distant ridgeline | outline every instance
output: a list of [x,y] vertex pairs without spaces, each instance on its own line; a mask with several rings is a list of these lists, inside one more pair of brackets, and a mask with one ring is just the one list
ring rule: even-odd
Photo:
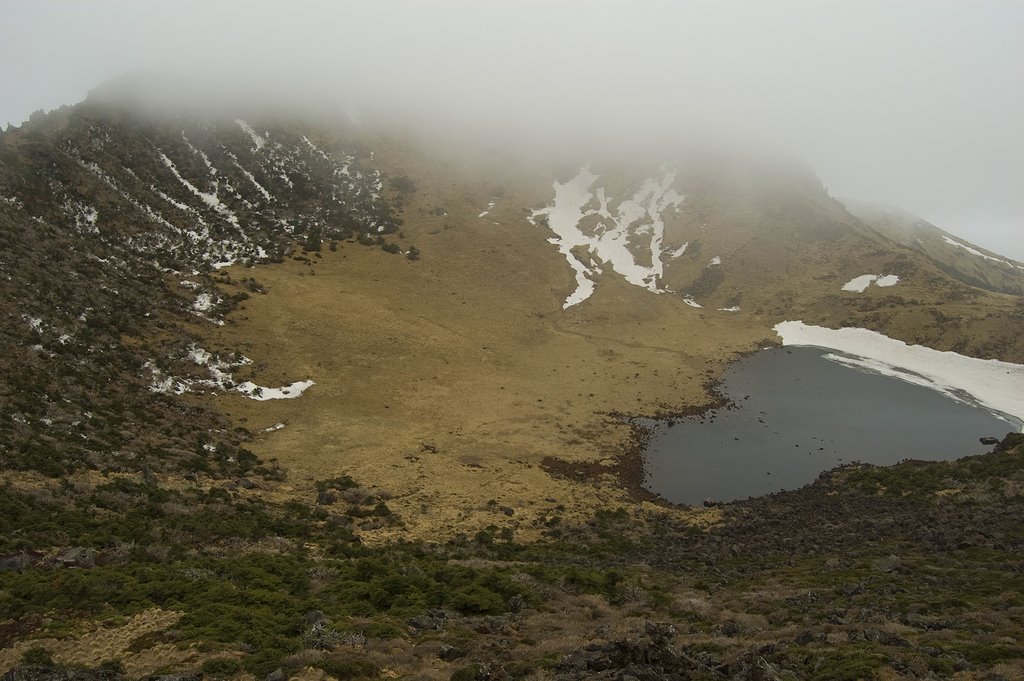
[[945,273],[967,284],[995,292],[1024,296],[1024,264],[990,253],[986,253],[916,216],[896,208],[887,208],[860,201],[844,198],[843,202],[851,213],[868,225],[887,237],[926,256]]
[[264,126],[240,119],[158,118],[129,112],[128,107],[94,98],[74,107],[65,107],[0,135],[0,368],[0,454],[4,467],[46,470],[53,474],[80,467],[162,469],[182,466],[228,472],[251,466],[253,457],[239,447],[246,437],[209,410],[186,403],[175,395],[195,387],[233,387],[225,367],[239,367],[244,357],[223,362],[198,348],[188,325],[224,323],[218,318],[247,294],[224,300],[213,285],[215,269],[237,262],[280,261],[295,244],[318,251],[323,241],[354,240],[397,253],[395,201],[403,198],[368,164],[369,151],[286,126]]

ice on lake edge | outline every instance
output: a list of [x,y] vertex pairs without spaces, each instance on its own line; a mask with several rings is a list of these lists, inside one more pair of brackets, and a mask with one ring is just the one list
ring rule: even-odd
[[963,403],[965,393],[978,405],[992,411],[1002,418],[1011,417],[1015,428],[1024,431],[1024,366],[997,360],[986,360],[969,357],[950,351],[940,351],[919,345],[911,345],[864,328],[833,329],[806,324],[801,321],[783,321],[773,327],[785,346],[814,346],[836,351],[843,355],[824,355],[827,359],[861,370],[889,376],[937,391]]

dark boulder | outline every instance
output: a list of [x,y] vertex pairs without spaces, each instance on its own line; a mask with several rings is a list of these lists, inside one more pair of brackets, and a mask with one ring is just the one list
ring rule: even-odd
[[520,612],[525,607],[526,603],[521,594],[515,594],[506,601],[506,608],[509,612],[516,613]]
[[448,617],[447,613],[442,610],[432,609],[421,615],[410,618],[406,623],[411,627],[419,631],[434,631],[441,630],[446,624]]
[[1008,451],[1024,444],[1024,433],[1020,432],[1012,432],[1007,434],[1003,440],[997,444],[994,450],[996,452]]
[[95,553],[92,549],[84,547],[69,547],[61,550],[57,553],[53,560],[58,566],[65,567],[82,567],[87,568],[95,566]]

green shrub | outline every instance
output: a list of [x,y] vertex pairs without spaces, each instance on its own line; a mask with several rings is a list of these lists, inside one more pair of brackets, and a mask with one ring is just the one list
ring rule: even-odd
[[479,664],[472,664],[458,669],[450,675],[450,681],[476,681],[481,670]]
[[22,655],[21,663],[25,665],[53,667],[55,664],[50,651],[42,647],[37,646],[29,649]]
[[380,674],[379,668],[372,662],[363,658],[350,657],[339,655],[327,656],[317,664],[324,672],[340,681],[345,681],[356,679],[378,678]]
[[504,601],[500,595],[479,584],[473,584],[455,591],[451,596],[450,605],[460,611],[472,614],[498,614],[504,611]]
[[202,672],[207,675],[215,677],[229,677],[240,672],[242,668],[241,664],[238,660],[230,658],[212,658],[205,661],[202,665]]
[[122,661],[119,659],[108,659],[110,660],[105,660],[100,663],[99,668],[102,671],[108,672],[122,676],[126,675],[126,671]]

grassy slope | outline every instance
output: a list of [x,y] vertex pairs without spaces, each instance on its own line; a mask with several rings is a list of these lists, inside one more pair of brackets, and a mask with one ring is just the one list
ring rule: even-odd
[[[667,285],[681,293],[701,291],[702,310],[687,307],[676,294],[655,295],[605,274],[594,297],[564,312],[560,304],[573,285],[569,269],[547,241],[548,232],[527,222],[528,209],[550,201],[549,175],[532,168],[469,166],[385,140],[375,160],[390,174],[411,177],[418,187],[403,210],[402,237],[419,248],[423,258],[414,262],[342,242],[337,249],[296,255],[282,264],[230,270],[235,280],[255,276],[268,293],[244,302],[225,327],[207,331],[210,347],[236,348],[258,361],[254,372],[274,384],[312,377],[318,384],[299,400],[256,403],[232,395],[206,400],[256,432],[282,421],[287,428],[262,436],[252,446],[261,459],[275,459],[293,474],[288,488],[302,494],[315,480],[344,472],[391,494],[407,523],[401,535],[434,540],[495,523],[488,501],[512,508],[515,514],[498,518],[499,524],[532,534],[551,507],[560,503],[583,515],[624,502],[624,490],[610,474],[595,488],[548,475],[541,465],[548,457],[593,465],[607,474],[631,445],[632,431],[618,416],[676,412],[711,402],[707,387],[729,360],[773,340],[772,324],[789,317],[832,326],[865,325],[911,342],[1012,360],[1024,358],[1024,342],[1015,331],[1021,311],[1020,299],[971,289],[941,273],[923,257],[881,240],[815,187],[780,187],[746,182],[692,183],[686,203],[667,219],[666,242],[672,247],[688,240],[693,247],[668,265]],[[858,273],[900,272],[898,287],[846,294],[839,287]],[[630,185],[613,174],[606,178],[610,187]],[[719,312],[716,308],[739,303],[740,313]],[[721,267],[706,267],[713,254],[723,258]],[[477,217],[492,199],[496,204],[486,217]],[[709,283],[708,271],[722,273]]]
[[[495,663],[510,675],[543,678],[557,671],[560,657],[590,642],[637,639],[644,618],[673,621],[687,660],[702,660],[704,679],[736,676],[759,655],[803,678],[949,675],[977,678],[1001,663],[1003,674],[1019,673],[1019,564],[1021,450],[972,462],[844,471],[805,491],[699,513],[632,502],[612,475],[584,481],[548,475],[541,466],[549,455],[604,472],[630,443],[630,431],[610,413],[668,412],[708,401],[706,386],[729,359],[768,340],[772,323],[788,316],[826,323],[863,323],[896,336],[1015,360],[1021,356],[1018,300],[975,291],[942,277],[928,262],[857,234],[807,238],[809,229],[850,219],[818,197],[807,219],[805,197],[759,208],[756,200],[700,187],[669,227],[671,239],[702,242],[670,276],[679,291],[701,276],[711,255],[723,256],[725,279],[708,289],[705,311],[605,278],[591,301],[564,313],[559,307],[573,280],[542,231],[524,221],[527,209],[550,200],[549,174],[529,172],[500,176],[485,167],[470,172],[397,144],[379,147],[378,162],[394,175],[409,175],[419,187],[406,206],[403,241],[422,249],[418,262],[349,244],[218,278],[225,293],[250,289],[240,280],[255,276],[268,290],[247,300],[220,328],[195,322],[205,347],[240,350],[256,360],[253,376],[270,385],[311,377],[318,383],[300,400],[256,403],[232,394],[189,398],[256,432],[279,421],[288,426],[248,444],[265,460],[277,459],[289,476],[270,470],[254,489],[203,477],[192,483],[175,474],[117,475],[75,474],[60,481],[6,474],[3,556],[16,555],[26,570],[0,573],[1,668],[41,644],[60,662],[90,664],[117,657],[131,676],[206,664],[212,676],[240,668],[261,676],[280,664],[299,677],[309,665],[340,678],[369,664],[407,678],[445,678],[472,663]],[[896,267],[905,280],[899,288],[847,295],[837,290],[849,277]],[[325,653],[305,615],[321,609],[339,638]],[[424,632],[407,623],[434,607],[450,613],[441,630]],[[90,548],[95,566],[59,567],[66,547]],[[742,314],[715,311],[739,293]],[[887,573],[876,562],[897,554],[901,565]],[[501,194],[491,215],[477,218],[495,192]],[[589,674],[567,665],[560,672],[579,679]]]

